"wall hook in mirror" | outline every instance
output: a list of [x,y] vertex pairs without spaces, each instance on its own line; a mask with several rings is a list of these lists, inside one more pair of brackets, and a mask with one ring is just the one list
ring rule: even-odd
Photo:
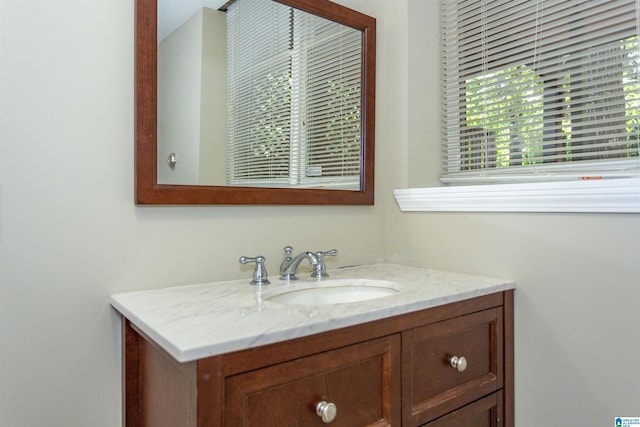
[[175,169],[175,168],[177,161],[177,157],[176,153],[172,152],[168,157],[167,162],[169,166],[171,169]]

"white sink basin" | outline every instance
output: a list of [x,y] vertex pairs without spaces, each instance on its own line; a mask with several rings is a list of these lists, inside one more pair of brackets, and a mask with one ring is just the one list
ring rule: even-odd
[[320,305],[348,303],[370,300],[393,295],[399,293],[399,286],[394,282],[379,280],[357,279],[344,279],[340,280],[323,280],[318,282],[310,283],[301,282],[299,283],[294,282],[285,289],[276,290],[263,296],[265,300],[282,304],[299,305]]

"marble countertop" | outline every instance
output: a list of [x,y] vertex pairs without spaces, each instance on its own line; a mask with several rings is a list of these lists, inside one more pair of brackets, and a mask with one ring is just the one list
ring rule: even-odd
[[292,282],[280,281],[277,276],[270,278],[271,284],[263,287],[251,286],[248,279],[197,284],[111,295],[110,302],[112,306],[177,360],[183,362],[314,334],[406,313],[515,288],[513,281],[389,264],[377,264],[332,270],[328,280],[363,279],[391,281],[398,285],[399,291],[391,296],[359,302],[312,306],[279,304],[265,299],[270,295],[286,289],[318,285],[324,283],[304,278],[307,273],[298,274],[300,280]]

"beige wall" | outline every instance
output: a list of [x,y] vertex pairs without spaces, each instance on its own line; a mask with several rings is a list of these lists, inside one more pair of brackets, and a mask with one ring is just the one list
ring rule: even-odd
[[227,89],[226,24],[225,13],[205,7],[203,11],[202,54],[203,59],[202,68],[201,86],[202,97],[201,104],[202,118],[200,122],[200,157],[199,168],[200,174],[199,183],[210,185],[226,185],[226,143],[228,138],[227,129]]
[[[272,277],[276,272],[283,246],[290,244],[299,249],[339,249],[341,253],[329,266],[393,259],[429,267],[509,277],[518,280],[516,304],[517,426],[610,425],[613,415],[638,415],[639,379],[631,361],[640,351],[636,318],[630,312],[640,299],[640,268],[638,264],[639,219],[637,215],[449,214],[400,213],[391,194],[394,187],[434,184],[437,165],[437,56],[422,57],[422,49],[432,53],[438,36],[433,21],[437,7],[435,0],[344,0],[340,2],[378,18],[378,63],[376,205],[372,207],[136,207],[133,202],[133,0],[3,0],[0,4],[1,101],[0,230],[0,421],[2,427],[118,427],[121,419],[119,320],[107,304],[110,293],[231,278],[250,278],[251,270],[236,263],[240,255],[265,255]],[[417,173],[416,163],[426,166]]]
[[[391,260],[439,269],[511,278],[517,281],[515,304],[516,364],[516,423],[517,427],[598,426],[613,425],[614,416],[640,416],[640,371],[634,365],[640,350],[640,320],[638,313],[640,298],[640,214],[422,213],[402,213],[389,202],[385,219],[387,224],[386,253]],[[438,1],[408,0],[408,12],[405,17],[408,29],[407,70],[409,90],[405,100],[408,113],[406,137],[406,168],[391,168],[386,179],[398,186],[426,187],[438,185],[437,174],[439,170],[438,39]],[[625,360],[634,359],[630,366]]]
[[[384,255],[384,205],[367,207],[135,207],[133,191],[134,89],[133,0],[45,0],[41,1],[3,0],[1,23],[2,142],[0,236],[1,240],[0,333],[0,427],[116,427],[121,420],[119,320],[107,303],[110,293],[223,279],[251,277],[251,267],[238,264],[239,255],[266,255],[268,271],[275,277],[285,244],[300,250],[340,249],[339,259],[327,261],[330,266],[377,261]],[[381,1],[366,1],[367,12],[380,16]],[[382,200],[382,186],[376,196]]]
[[[226,22],[224,13],[208,8],[200,8],[191,17],[163,39],[158,46],[158,182],[167,184],[226,185],[226,174],[227,109],[226,74]],[[166,162],[170,153],[176,153],[178,162],[172,170]]]
[[502,214],[424,213],[389,214],[390,230],[387,247],[398,261],[440,269],[512,278],[517,282],[515,305],[516,319],[516,426],[522,427],[577,425],[600,426],[612,425],[613,416],[639,413],[640,372],[625,360],[635,359],[640,350],[638,307],[640,299],[640,268],[638,264],[639,219],[637,215]]
[[[203,28],[203,12],[202,8],[185,22],[162,40],[158,45],[158,62],[157,66],[158,90],[157,108],[158,146],[158,182],[166,184],[198,184],[200,177],[200,154],[202,110]],[[178,161],[174,168],[170,168],[166,160],[170,153],[176,153]]]

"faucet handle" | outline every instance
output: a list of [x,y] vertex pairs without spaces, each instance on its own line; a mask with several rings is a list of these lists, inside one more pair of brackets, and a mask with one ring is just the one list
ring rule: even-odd
[[316,255],[320,257],[329,256],[334,256],[338,254],[338,250],[337,249],[333,249],[328,251],[322,252],[317,252]]
[[338,254],[337,249],[333,249],[325,252],[319,251],[315,253],[318,260],[318,263],[313,266],[313,272],[311,276],[315,278],[321,279],[330,276],[326,271],[326,267],[324,261],[324,256],[334,256]]
[[267,285],[271,282],[268,279],[268,274],[264,264],[266,260],[264,256],[258,256],[253,258],[249,257],[241,256],[238,261],[242,264],[244,264],[253,262],[257,263],[253,273],[253,279],[250,283],[253,285],[259,285],[257,286]]
[[288,264],[289,263],[291,262],[293,249],[291,246],[288,246],[284,247],[284,252],[285,254],[280,266],[280,272],[282,273]]

